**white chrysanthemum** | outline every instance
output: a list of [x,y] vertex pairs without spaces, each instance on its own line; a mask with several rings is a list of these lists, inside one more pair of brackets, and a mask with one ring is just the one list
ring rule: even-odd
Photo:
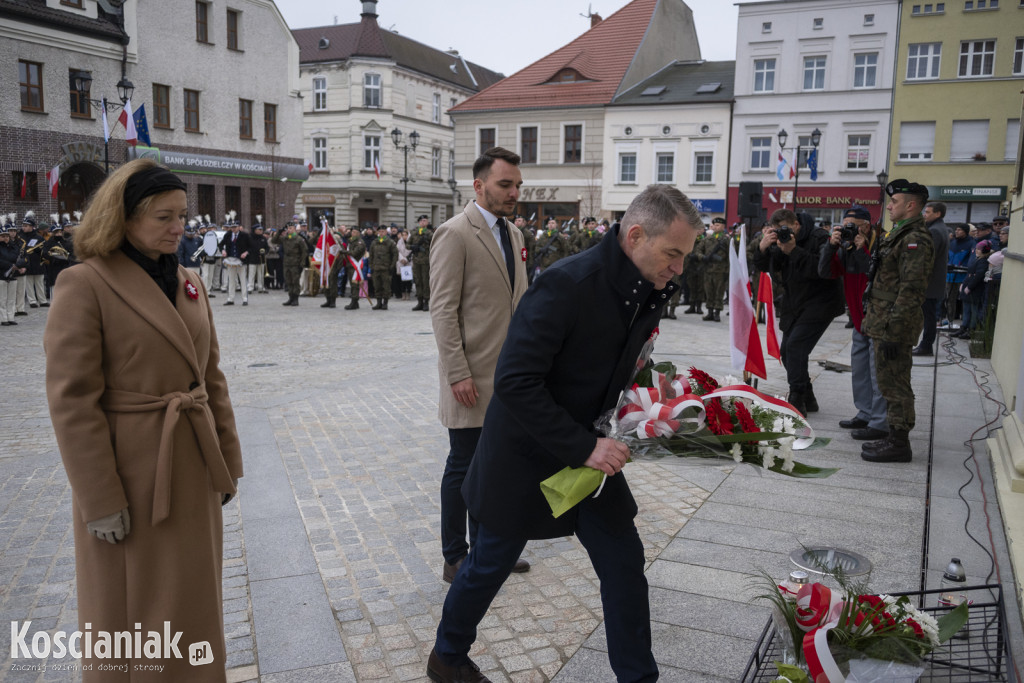
[[794,439],[791,437],[786,437],[779,439],[779,449],[783,462],[782,470],[785,472],[792,472],[794,468],[794,457],[792,443]]
[[772,431],[777,433],[783,431],[784,423],[782,417],[776,417],[773,423]]
[[775,455],[775,449],[769,446],[758,446],[759,453],[762,457],[762,464],[765,469],[769,469],[774,465]]
[[794,423],[793,419],[788,416],[784,416],[783,421],[783,431],[790,433],[795,433]]
[[741,448],[739,443],[734,443],[731,449],[731,453],[733,460],[737,463],[742,463],[742,453]]
[[731,375],[727,374],[724,378],[723,383],[719,386],[730,386],[744,383],[741,380]]

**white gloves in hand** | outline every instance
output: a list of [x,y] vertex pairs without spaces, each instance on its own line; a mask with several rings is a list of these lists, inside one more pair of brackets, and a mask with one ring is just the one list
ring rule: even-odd
[[120,511],[99,519],[87,523],[87,531],[99,539],[104,540],[111,544],[115,544],[125,538],[130,531],[130,517],[128,508],[125,508]]

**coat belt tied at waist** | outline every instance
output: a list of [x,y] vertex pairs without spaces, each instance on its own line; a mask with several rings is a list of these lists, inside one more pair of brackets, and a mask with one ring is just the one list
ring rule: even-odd
[[213,416],[208,404],[208,395],[204,383],[187,392],[173,392],[160,396],[156,396],[121,390],[107,389],[101,400],[101,406],[105,411],[117,413],[135,413],[165,410],[158,453],[154,489],[152,524],[155,526],[169,517],[172,473],[173,434],[182,412],[186,415],[196,436],[214,490],[221,493],[235,493],[235,487],[221,451]]

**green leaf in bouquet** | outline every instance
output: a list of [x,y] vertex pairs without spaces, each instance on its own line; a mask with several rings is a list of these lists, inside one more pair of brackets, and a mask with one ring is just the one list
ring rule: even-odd
[[940,643],[945,643],[958,631],[965,625],[968,619],[968,606],[965,601],[949,612],[936,619],[939,627],[939,632],[938,637]]
[[779,677],[773,680],[773,683],[811,683],[808,673],[798,666],[790,664],[786,664],[781,662],[773,662],[778,671]]
[[597,490],[605,476],[603,472],[585,466],[576,468],[566,467],[540,483],[540,487],[556,519]]
[[793,461],[793,469],[789,472],[782,470],[782,461],[777,461],[769,470],[777,473],[796,478],[826,478],[839,471],[840,468],[825,468],[808,465],[797,461]]
[[762,441],[774,441],[780,438],[793,437],[792,434],[785,432],[775,432],[763,431],[761,432],[744,432],[729,434],[716,435],[715,437],[721,444],[730,444],[739,442]]

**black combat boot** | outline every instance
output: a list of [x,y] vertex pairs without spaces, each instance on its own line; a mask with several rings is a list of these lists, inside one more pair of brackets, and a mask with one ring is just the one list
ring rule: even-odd
[[678,318],[675,313],[676,305],[670,304],[667,309],[667,313],[664,317],[674,320]]
[[703,314],[704,312],[702,309],[702,303],[697,303],[696,305],[696,309],[695,313],[698,314]]
[[892,429],[888,437],[882,440],[880,446],[874,450],[862,450],[861,458],[870,462],[910,462],[912,458],[912,453],[907,430]]
[[423,302],[423,306],[422,310],[425,312],[429,311],[429,299],[424,297]]
[[323,308],[335,308],[336,306],[334,300],[332,300],[328,299],[325,303],[321,304],[322,309]]
[[788,395],[786,400],[791,405],[803,416],[806,417],[807,413],[805,393],[791,390]]
[[299,295],[296,295],[291,298],[291,302],[290,305],[295,307],[299,306]]
[[809,384],[805,396],[805,403],[807,408],[807,412],[819,412],[819,406],[813,392],[813,386]]
[[291,306],[292,304],[293,298],[290,294],[287,300],[287,301],[282,303],[283,306]]
[[704,321],[714,321],[715,316],[714,315],[714,310],[709,308],[706,313],[701,319]]
[[691,303],[688,308],[684,311],[684,314],[691,314],[698,313],[696,306],[697,305]]
[[721,322],[720,317],[720,311],[721,310],[717,309],[713,311],[713,320],[716,322]]
[[381,310],[388,310],[388,299],[384,297],[382,305]]
[[376,305],[375,305],[370,309],[373,310],[381,310],[383,307],[382,299],[378,297]]
[[344,307],[344,310],[355,310],[359,308],[359,302],[358,298],[354,298],[350,300],[350,304]]
[[422,297],[418,297],[417,301],[418,301],[417,305],[411,309],[414,311],[423,311],[424,301]]

